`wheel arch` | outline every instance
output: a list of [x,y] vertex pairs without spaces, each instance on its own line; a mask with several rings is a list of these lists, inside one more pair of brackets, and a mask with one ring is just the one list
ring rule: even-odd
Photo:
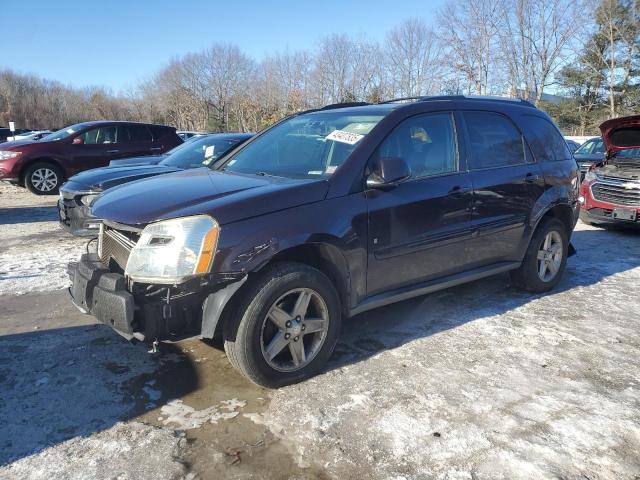
[[25,177],[27,169],[32,165],[36,163],[49,163],[57,167],[61,171],[62,175],[62,181],[66,180],[66,173],[64,168],[60,162],[54,158],[45,156],[46,157],[39,157],[30,159],[25,162],[21,167],[19,173],[19,183],[23,185],[25,184]]
[[[278,251],[267,260],[261,263],[248,273],[248,280],[270,265],[281,262],[293,262],[303,264],[315,268],[328,277],[332,284],[336,287],[339,297],[341,310],[344,317],[348,316],[350,309],[351,287],[351,279],[347,261],[339,248],[328,243],[303,243]],[[243,295],[248,282],[243,282],[225,303],[219,314],[219,318],[216,322],[214,336],[218,336],[222,331],[223,326],[235,308],[237,300]]]

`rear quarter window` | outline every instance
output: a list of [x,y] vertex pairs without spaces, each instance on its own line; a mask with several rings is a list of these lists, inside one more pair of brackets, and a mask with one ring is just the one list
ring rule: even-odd
[[172,133],[173,133],[173,129],[170,128],[157,125],[150,125],[149,128],[153,136],[153,139],[156,140]]
[[563,138],[558,130],[551,122],[544,118],[532,115],[524,115],[523,117],[526,136],[533,155],[538,162],[559,161],[571,158],[571,154]]

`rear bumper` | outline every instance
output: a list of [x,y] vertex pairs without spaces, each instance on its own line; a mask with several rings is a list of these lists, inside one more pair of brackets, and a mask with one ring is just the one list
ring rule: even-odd
[[151,341],[156,340],[175,340],[199,334],[202,320],[202,306],[206,295],[204,291],[183,291],[175,295],[158,295],[154,297],[145,297],[132,294],[127,287],[127,281],[123,275],[112,272],[100,261],[96,254],[84,254],[79,262],[69,263],[68,271],[72,284],[69,290],[73,303],[84,313],[93,315],[101,322],[111,327],[118,333],[129,340],[135,339]]
[[60,224],[62,228],[68,231],[75,236],[94,237],[98,235],[101,220],[92,215],[90,207],[76,205],[74,200],[69,200],[59,199],[57,204]]

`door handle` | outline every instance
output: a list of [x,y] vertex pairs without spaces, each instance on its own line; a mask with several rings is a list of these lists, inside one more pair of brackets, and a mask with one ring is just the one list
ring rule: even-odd
[[109,150],[106,152],[110,154],[115,153],[119,153],[119,150],[117,149],[113,150]]
[[529,183],[533,183],[540,179],[540,176],[531,172],[530,172],[526,174],[525,178],[525,182]]

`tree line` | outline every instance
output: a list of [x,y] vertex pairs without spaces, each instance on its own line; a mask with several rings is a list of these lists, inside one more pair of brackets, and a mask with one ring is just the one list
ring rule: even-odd
[[189,53],[174,59],[132,90],[117,95],[102,87],[73,88],[54,81],[0,69],[0,125],[12,120],[22,128],[54,128],[92,119],[123,119],[165,123],[184,130],[223,131],[257,131],[291,113],[332,103],[358,101],[377,102],[391,98],[446,94],[508,95],[528,99],[549,112],[567,134],[592,134],[603,119],[636,112],[640,103],[640,0],[450,0],[430,20],[410,18],[388,31],[381,42],[362,36],[336,34],[323,37],[312,50],[287,50],[256,61],[234,44],[215,44],[200,52]]

